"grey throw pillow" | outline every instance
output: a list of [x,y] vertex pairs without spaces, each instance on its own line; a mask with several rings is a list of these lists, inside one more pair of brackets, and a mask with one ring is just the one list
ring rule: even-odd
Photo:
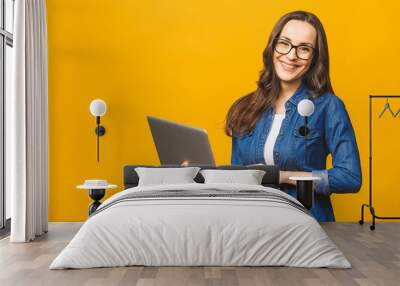
[[197,167],[192,167],[170,168],[162,168],[140,167],[136,167],[135,170],[138,175],[139,179],[138,186],[153,185],[172,184],[195,183],[194,179],[201,168]]
[[227,183],[246,184],[261,185],[264,176],[266,172],[262,170],[228,170],[208,169],[199,171],[205,179],[205,183]]

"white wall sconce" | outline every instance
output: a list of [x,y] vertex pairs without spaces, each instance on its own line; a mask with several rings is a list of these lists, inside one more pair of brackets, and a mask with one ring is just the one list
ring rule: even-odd
[[92,115],[96,117],[96,125],[95,133],[97,136],[97,162],[99,162],[99,137],[104,135],[106,131],[104,127],[100,125],[100,117],[105,115],[107,108],[106,102],[100,99],[96,99],[91,102],[90,107],[90,111]]

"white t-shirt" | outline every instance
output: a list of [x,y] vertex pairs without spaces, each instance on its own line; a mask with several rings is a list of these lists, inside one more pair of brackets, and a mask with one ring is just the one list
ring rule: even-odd
[[274,165],[274,161],[273,154],[274,147],[278,134],[279,134],[282,122],[285,117],[285,114],[275,114],[273,120],[272,125],[265,143],[264,150],[264,158],[267,165]]

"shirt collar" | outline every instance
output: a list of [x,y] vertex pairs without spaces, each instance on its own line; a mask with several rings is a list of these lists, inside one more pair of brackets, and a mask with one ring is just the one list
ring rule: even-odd
[[308,94],[306,85],[303,80],[300,85],[293,95],[288,99],[289,102],[296,106],[297,106],[298,102],[303,99],[308,98],[307,94]]

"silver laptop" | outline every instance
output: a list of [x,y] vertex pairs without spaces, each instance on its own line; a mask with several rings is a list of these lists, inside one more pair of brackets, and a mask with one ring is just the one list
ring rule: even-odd
[[185,160],[189,166],[194,165],[208,165],[215,166],[215,163],[213,155],[206,130],[193,127],[170,121],[152,116],[147,116],[148,121],[152,135],[158,154],[161,165],[181,165]]

